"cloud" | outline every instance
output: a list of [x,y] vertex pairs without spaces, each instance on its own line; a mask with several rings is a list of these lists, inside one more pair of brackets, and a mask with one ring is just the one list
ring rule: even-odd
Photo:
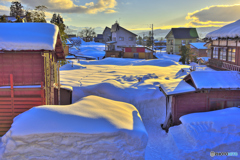
[[[40,0],[42,1],[36,0],[21,0],[22,3],[26,5],[30,6],[34,8],[39,5],[44,5],[49,8],[48,9],[47,11],[51,12],[70,13],[79,13],[96,14],[100,12],[108,12],[108,10],[110,10],[114,11],[115,7],[117,4],[116,0],[98,0],[96,3],[92,2],[87,3],[83,5],[78,5],[74,4],[73,0]],[[113,13],[112,11],[111,13]]]
[[211,26],[216,27],[220,27],[227,24],[237,20],[239,19],[240,9],[240,4],[237,4],[233,5],[219,5],[207,7],[200,10],[198,10],[192,13],[188,13],[186,19],[191,21],[187,24],[186,23],[187,26],[196,27],[209,27]]
[[0,15],[4,15],[5,14],[6,15],[10,13],[10,8],[6,6],[0,5]]
[[116,13],[116,11],[114,10],[109,9],[104,12],[106,13]]

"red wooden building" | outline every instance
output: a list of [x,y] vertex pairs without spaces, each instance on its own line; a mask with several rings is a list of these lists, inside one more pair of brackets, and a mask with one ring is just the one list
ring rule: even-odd
[[235,107],[240,106],[240,76],[239,72],[227,71],[193,71],[182,80],[176,79],[177,80],[172,80],[168,83],[160,85],[160,90],[165,94],[166,98],[166,116],[165,123],[161,126],[165,129],[167,129],[171,126],[180,124],[179,118],[184,115],[191,113],[211,111],[231,107]]
[[54,104],[59,104],[60,95],[59,78],[58,60],[65,59],[65,57],[59,33],[58,27],[54,25],[45,23],[0,23],[0,100],[0,136],[4,134],[11,126],[13,118],[19,114],[35,106],[47,104],[51,105]]
[[211,32],[207,34],[205,40],[209,43],[211,44],[211,57],[209,60],[209,65],[216,68],[226,70],[240,71],[240,27],[239,29],[240,24],[240,20],[239,20],[235,22],[227,25],[215,31]]
[[145,59],[151,59],[155,58],[153,56],[154,51],[152,49],[145,47],[122,47],[124,48],[123,51],[119,52],[121,51],[106,51],[105,57],[109,57],[124,58],[128,58]]

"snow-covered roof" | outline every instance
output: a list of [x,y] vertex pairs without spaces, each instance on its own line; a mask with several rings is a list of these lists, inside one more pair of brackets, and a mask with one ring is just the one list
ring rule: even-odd
[[223,38],[233,38],[240,37],[240,20],[237,20],[237,21],[230,24],[226,25],[219,29],[209,33],[206,36],[206,38],[212,39]]
[[188,78],[188,76],[190,76],[193,81],[194,85],[195,85],[196,89],[221,89],[219,88],[226,89],[240,89],[240,73],[236,71],[194,71],[196,72],[191,72],[190,74],[184,78],[184,80]]
[[204,42],[197,42],[195,43],[190,43],[190,45],[197,49],[209,49],[203,45],[207,44]]
[[202,61],[206,62],[211,58],[209,57],[199,57],[196,59],[200,60],[204,60]]
[[115,41],[110,41],[105,43],[109,44],[113,44],[118,42]]
[[163,91],[164,91],[166,95],[170,95],[189,92],[194,92],[195,90],[195,88],[190,85],[183,80],[179,79],[175,79],[173,80],[169,80],[169,83],[164,82],[166,83],[160,85],[160,87],[162,90]]
[[0,23],[0,50],[13,50],[17,51],[22,50],[55,50],[55,47],[57,42],[58,34],[59,30],[57,26],[52,24],[46,23]]
[[66,59],[75,59],[75,56],[73,55],[70,55],[66,56]]
[[[193,92],[199,89],[223,89],[240,90],[240,73],[236,71],[194,71],[187,75],[183,80],[179,79],[168,80],[170,81],[168,82],[163,82],[165,83],[160,85],[160,89],[167,95],[179,94],[182,93]],[[192,79],[194,86],[194,87],[187,82],[190,79]]]
[[66,45],[72,45],[72,44],[67,38],[67,42]]

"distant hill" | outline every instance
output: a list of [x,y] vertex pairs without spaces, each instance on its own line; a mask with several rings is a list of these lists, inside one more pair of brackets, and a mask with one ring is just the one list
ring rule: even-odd
[[[201,28],[197,28],[198,33],[200,38],[204,38],[208,33],[213,31],[219,29],[219,27],[199,27]],[[161,37],[165,38],[165,36],[169,33],[170,29],[167,30],[157,29],[155,30],[154,31],[154,38],[157,39],[161,38]],[[141,36],[143,36],[144,33],[146,37],[147,36],[148,36],[150,30],[148,31],[131,31]]]

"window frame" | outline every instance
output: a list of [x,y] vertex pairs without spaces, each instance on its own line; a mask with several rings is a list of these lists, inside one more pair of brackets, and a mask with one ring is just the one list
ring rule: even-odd
[[124,41],[124,37],[119,37],[119,41]]

